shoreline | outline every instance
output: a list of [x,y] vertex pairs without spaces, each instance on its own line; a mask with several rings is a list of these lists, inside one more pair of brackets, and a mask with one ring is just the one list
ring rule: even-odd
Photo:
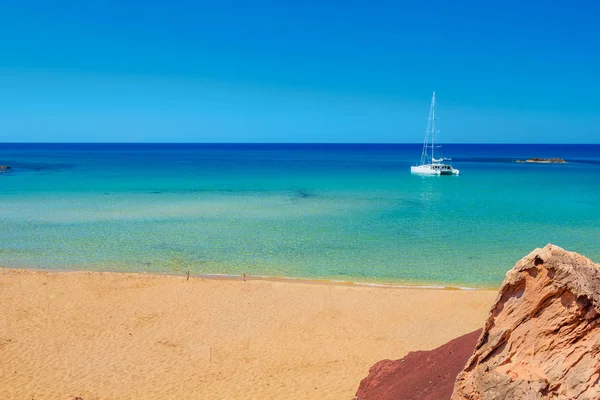
[[[225,274],[196,274],[190,273],[188,278],[233,281],[259,281],[308,284],[313,285],[328,285],[354,287],[368,287],[390,289],[417,289],[424,290],[463,291],[483,291],[498,290],[501,284],[486,286],[446,285],[431,283],[409,283],[400,281],[396,282],[374,281],[375,282],[363,281],[351,281],[335,279],[314,279],[297,277],[257,275],[249,275]],[[0,274],[4,270],[29,271],[53,273],[88,273],[111,274],[125,274],[145,276],[159,276],[180,277],[187,278],[186,272],[181,273],[169,272],[122,271],[118,270],[52,269],[21,267],[8,267],[0,266]]]

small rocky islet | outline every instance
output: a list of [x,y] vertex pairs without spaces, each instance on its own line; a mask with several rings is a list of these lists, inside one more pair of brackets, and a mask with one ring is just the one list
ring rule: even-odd
[[11,168],[10,166],[4,165],[0,165],[0,173],[4,173],[9,171]]
[[541,158],[536,157],[532,158],[529,158],[525,160],[517,160],[514,162],[519,163],[550,163],[557,164],[566,163],[568,162],[564,159],[560,158]]

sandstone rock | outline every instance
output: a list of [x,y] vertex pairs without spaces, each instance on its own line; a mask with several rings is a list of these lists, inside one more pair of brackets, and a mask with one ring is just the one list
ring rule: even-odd
[[371,368],[367,377],[361,381],[355,399],[363,400],[380,399],[409,400],[446,400],[450,399],[457,374],[461,371],[474,349],[481,330],[478,330],[455,339],[431,351],[419,351],[410,353],[400,360],[384,360],[377,363]]
[[537,249],[521,260],[508,272],[486,322],[474,352],[462,372],[458,375],[452,396],[453,400],[533,399],[576,399],[583,400],[600,399],[600,331],[599,327],[600,293],[600,265],[576,253],[566,251],[556,246],[548,245],[542,249]]

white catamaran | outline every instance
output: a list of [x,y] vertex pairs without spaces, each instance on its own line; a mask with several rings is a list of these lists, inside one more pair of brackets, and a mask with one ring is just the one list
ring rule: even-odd
[[440,132],[436,130],[435,121],[436,123],[435,106],[435,92],[433,92],[425,138],[421,156],[420,164],[416,166],[411,166],[411,173],[415,174],[430,175],[459,175],[459,170],[455,169],[449,164],[442,163],[445,161],[451,161],[447,158],[435,158],[435,148],[440,148],[441,144],[435,145],[435,136]]

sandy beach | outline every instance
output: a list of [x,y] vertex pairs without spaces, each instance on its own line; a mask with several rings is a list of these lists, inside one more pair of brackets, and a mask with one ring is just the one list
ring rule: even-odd
[[352,399],[361,379],[367,375],[369,367],[379,360],[400,358],[410,351],[432,349],[455,337],[481,327],[497,292],[490,290],[466,291],[462,290],[398,289],[260,280],[220,280],[180,276],[87,272],[51,272],[0,268],[0,399],[67,399],[71,396],[80,396],[85,400],[134,399]]

